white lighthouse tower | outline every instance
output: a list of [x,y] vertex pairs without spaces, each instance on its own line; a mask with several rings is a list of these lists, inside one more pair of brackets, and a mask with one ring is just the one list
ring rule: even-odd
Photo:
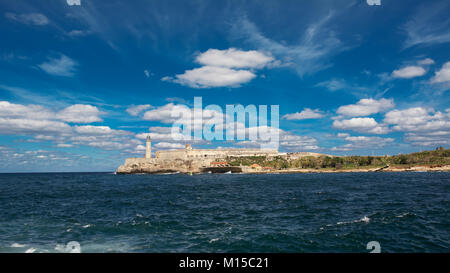
[[148,135],[146,141],[146,149],[145,158],[150,158],[152,157],[151,150],[151,140],[150,135]]

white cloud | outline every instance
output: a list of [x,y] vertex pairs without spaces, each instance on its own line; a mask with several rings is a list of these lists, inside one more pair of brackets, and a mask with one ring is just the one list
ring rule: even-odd
[[165,77],[161,80],[166,81],[171,81],[194,88],[228,87],[239,87],[240,85],[249,82],[257,76],[253,72],[246,70],[238,70],[222,67],[205,66],[203,67],[185,71],[184,74],[179,74],[174,77],[176,78]]
[[378,100],[373,99],[362,99],[355,104],[342,106],[338,108],[337,113],[344,116],[366,116],[378,113],[383,112],[395,106],[393,99],[386,99],[382,98]]
[[[94,147],[106,150],[129,151],[134,151],[137,147],[137,146],[142,144],[141,140],[134,139],[134,134],[131,132],[120,130],[113,129],[108,126],[97,126],[88,125],[84,126],[73,126],[73,134],[67,138],[73,144],[88,146]],[[67,140],[63,139],[61,142]]]
[[308,136],[303,136],[295,135],[289,132],[280,129],[280,146],[285,149],[291,151],[306,151],[315,150],[319,149],[318,143],[316,139],[312,137]]
[[435,146],[442,145],[449,146],[450,144],[450,131],[446,130],[448,131],[442,131],[420,132],[412,132],[406,133],[405,138],[406,141],[410,142],[414,145],[419,146]]
[[152,107],[150,104],[146,104],[144,105],[133,105],[126,109],[126,110],[130,115],[135,116],[139,115],[141,112],[146,110]]
[[283,119],[290,120],[295,120],[314,119],[319,119],[323,117],[324,116],[321,112],[321,111],[317,109],[313,110],[309,108],[305,108],[303,111],[291,114],[287,114],[282,117]]
[[66,1],[69,6],[73,6],[75,5],[80,6],[81,4],[81,0],[66,0]]
[[344,80],[340,79],[331,79],[331,80],[318,83],[316,86],[320,87],[324,87],[328,89],[330,91],[335,91],[344,89],[348,87],[348,85]]
[[393,129],[397,131],[425,131],[448,130],[450,129],[449,112],[445,113],[440,112],[436,112],[432,109],[428,109],[420,107],[416,107],[403,110],[394,110],[386,113],[384,121],[386,124],[390,124],[394,125]]
[[7,135],[16,134],[20,135],[39,134],[45,134],[52,133],[50,134],[58,133],[56,134],[65,133],[70,133],[71,129],[69,125],[65,123],[57,121],[45,120],[34,119],[16,118],[4,118],[0,117],[0,134]]
[[234,68],[261,68],[265,66],[271,62],[275,59],[260,52],[254,50],[246,51],[239,50],[234,48],[224,50],[210,49],[203,53],[197,56],[196,61],[201,64],[205,66],[221,67]]
[[335,120],[333,123],[333,128],[338,129],[347,130],[351,130],[364,133],[379,134],[384,134],[388,133],[389,129],[385,126],[377,123],[374,118],[351,118],[353,119],[343,120]]
[[417,77],[424,76],[422,75],[426,74],[426,70],[422,67],[418,66],[408,66],[398,70],[394,70],[392,73],[392,77],[397,78],[403,78],[407,79]]
[[[175,105],[171,103],[146,112],[143,117],[146,120],[158,121],[164,123],[168,123],[180,122],[184,124],[190,124],[194,130],[201,129],[204,124],[212,122],[216,125],[215,129],[218,130],[229,128],[229,127],[236,128],[235,132],[237,136],[245,136],[244,138],[249,140],[235,142],[238,146],[258,147],[266,147],[271,144],[273,140],[280,139],[280,146],[292,150],[300,149],[305,150],[313,150],[318,149],[317,142],[314,138],[303,136],[298,136],[282,130],[266,126],[247,127],[240,123],[235,121],[227,125],[226,116],[222,113],[210,110],[203,110],[203,115],[196,115],[193,109],[187,107],[182,105]],[[178,143],[182,140],[191,142],[193,141],[191,135],[183,135],[181,129],[172,134],[172,127],[151,127],[149,133],[136,134],[136,138],[144,140],[149,134],[153,141],[159,142]],[[183,115],[173,117],[173,113],[179,113]],[[203,144],[207,141],[203,140],[199,142]],[[254,135],[258,139],[252,139]],[[312,112],[317,117],[316,112]]]
[[64,109],[57,113],[57,118],[64,121],[74,123],[88,123],[104,121],[100,117],[101,112],[99,111],[97,107],[89,105],[77,104],[68,107]]
[[77,62],[76,62],[67,56],[60,54],[62,55],[58,58],[48,58],[48,61],[43,63],[37,66],[40,68],[44,71],[49,74],[58,76],[71,77],[75,75],[76,70]]
[[411,142],[415,145],[421,146],[440,145],[446,145],[450,144],[450,109],[447,109],[444,113],[420,107],[416,107],[403,110],[394,110],[387,113],[384,120],[385,123],[392,125],[392,130],[406,132],[405,136],[405,140]]
[[77,133],[85,135],[111,135],[109,136],[118,135],[126,135],[131,133],[123,130],[118,130],[112,129],[108,126],[100,126],[84,125],[82,126],[74,126],[74,129]]
[[174,123],[177,119],[178,117],[171,116],[173,112],[178,112],[191,111],[186,106],[178,105],[172,104],[174,103],[170,103],[152,110],[146,111],[143,116],[144,121],[145,120],[154,121],[159,121],[165,123]]
[[88,35],[92,33],[91,31],[87,30],[80,30],[74,29],[76,30],[72,30],[66,33],[66,35],[72,38],[81,37],[87,36]]
[[72,144],[60,143],[56,145],[58,146],[56,147],[61,148],[69,148],[74,146]]
[[424,58],[426,59],[420,60],[419,59],[418,64],[421,65],[431,65],[435,63],[433,59],[429,58]]
[[44,107],[37,105],[28,105],[14,104],[7,101],[0,101],[0,134],[33,134],[42,132],[43,133],[55,133],[70,132],[70,126],[60,121],[56,121],[54,112]]
[[346,144],[341,146],[335,147],[334,147],[330,150],[337,151],[347,151],[359,149],[371,149],[375,148],[376,149],[381,148],[385,146],[390,143],[394,142],[393,138],[372,137],[362,136],[351,136],[347,134],[343,134],[339,135],[337,136],[342,138],[349,143]]
[[[296,135],[290,132],[275,128],[264,126],[259,126],[257,127],[245,128],[241,128],[243,131],[244,129],[247,135],[250,131],[258,132],[259,134],[264,133],[264,137],[266,137],[269,139],[274,139],[276,133],[279,137],[279,147],[287,151],[291,151],[295,152],[300,151],[308,151],[320,149],[317,145],[318,143],[316,139],[312,137],[308,136],[304,136]],[[244,147],[253,148],[262,148],[265,141],[261,139],[257,140],[253,140],[237,141],[236,145]]]
[[157,133],[168,134],[172,132],[172,127],[156,126],[152,127],[150,127],[149,130],[150,132]]
[[429,115],[429,110],[421,107],[414,107],[416,108],[411,108],[404,110],[393,110],[387,113],[386,113],[384,121],[389,124],[398,124],[402,126],[407,125],[413,125],[422,124],[431,119]]
[[5,17],[11,20],[30,25],[43,26],[49,24],[49,20],[48,19],[45,15],[39,13],[19,14],[11,13],[7,13],[6,12]]
[[439,71],[436,72],[434,77],[431,80],[432,83],[441,83],[450,82],[450,62],[446,62]]
[[13,104],[7,101],[0,101],[0,117],[7,118],[20,118],[36,120],[59,120],[76,123],[89,123],[103,120],[98,116],[102,113],[95,106],[80,104],[70,106],[56,113],[48,108],[38,105],[29,105]]
[[34,139],[27,139],[28,142],[35,142],[46,141],[54,143],[56,147],[61,148],[73,147],[75,145],[81,145],[95,147],[107,150],[114,150],[128,152],[136,152],[137,146],[142,144],[142,141],[134,138],[134,133],[128,131],[112,129],[108,126],[95,126],[89,125],[71,126],[65,122],[83,123],[88,122],[101,121],[99,116],[101,113],[95,106],[76,104],[56,112],[39,105],[27,105],[13,104],[6,101],[0,101],[0,135],[9,135],[30,136]]
[[203,53],[199,54],[196,58],[196,62],[204,66],[190,70],[186,70],[183,74],[179,74],[172,77],[167,76],[160,79],[163,81],[169,81],[194,88],[238,87],[242,84],[249,82],[256,77],[254,69],[260,69],[274,61],[274,58],[263,53],[254,50],[246,51],[238,50],[234,48],[224,50],[210,49]]
[[38,105],[28,105],[14,104],[7,101],[0,101],[0,117],[5,118],[18,118],[41,119],[50,119],[54,117],[54,113],[48,109],[42,106]]
[[176,143],[160,142],[156,144],[155,143],[154,147],[160,149],[180,149],[186,147],[182,144]]
[[195,130],[202,129],[203,125],[207,122],[211,124],[215,124],[219,126],[223,126],[225,119],[225,115],[221,112],[212,110],[204,109],[196,109],[190,108],[184,105],[177,105],[170,103],[163,106],[145,112],[143,116],[143,120],[156,121],[168,124],[179,123],[189,126]]

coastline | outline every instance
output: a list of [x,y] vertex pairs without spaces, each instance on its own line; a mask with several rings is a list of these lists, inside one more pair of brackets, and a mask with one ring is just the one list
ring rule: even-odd
[[[419,165],[415,166],[391,166],[372,168],[363,168],[341,169],[309,169],[293,168],[287,169],[271,170],[265,171],[248,168],[243,168],[238,172],[231,172],[231,173],[254,174],[281,174],[304,173],[359,173],[382,172],[450,172],[450,165],[439,166],[423,165]],[[172,173],[177,174],[177,173],[186,174],[198,174],[207,173],[209,172],[192,171],[186,171],[172,170],[146,171],[142,170],[117,171],[116,174],[168,174]],[[226,172],[216,172],[219,173],[228,173]]]
[[156,153],[156,157],[152,157],[150,152],[151,144],[148,138],[147,145],[149,152],[142,158],[127,158],[124,164],[118,167],[116,174],[145,174],[178,173],[190,174],[207,173],[243,173],[247,174],[294,173],[353,173],[376,172],[450,172],[450,150],[440,147],[433,151],[424,151],[405,155],[401,154],[392,156],[334,156],[323,154],[303,152],[295,153],[278,153],[278,151],[268,151],[237,149],[222,150],[194,149],[189,145],[184,149]]
[[358,173],[381,172],[450,172],[450,165],[446,165],[444,166],[440,166],[436,167],[430,166],[417,166],[399,167],[397,166],[385,168],[368,168],[346,169],[286,169],[271,171],[266,171],[244,172],[245,173],[255,173],[259,174],[276,173],[280,174],[295,173]]

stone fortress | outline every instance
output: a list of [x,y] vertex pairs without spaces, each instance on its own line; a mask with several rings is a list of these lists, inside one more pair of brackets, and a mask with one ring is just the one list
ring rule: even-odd
[[262,156],[269,160],[278,160],[278,158],[289,161],[298,159],[304,157],[336,157],[331,155],[309,152],[279,153],[278,150],[264,149],[193,149],[191,145],[187,144],[185,149],[158,151],[155,153],[155,157],[152,157],[151,144],[151,140],[148,135],[146,142],[146,152],[144,158],[127,158],[124,165],[120,166],[115,173],[120,174],[126,174],[147,173],[151,174],[164,173],[186,173],[190,174],[197,173],[298,173],[325,172],[329,173],[338,172],[380,172],[390,171],[394,172],[405,171],[450,171],[450,165],[438,166],[412,166],[401,167],[395,166],[391,167],[387,165],[383,167],[367,168],[333,169],[335,170],[312,168],[300,168],[276,169],[269,167],[262,167],[255,163],[248,166],[242,164],[238,166],[230,166],[227,161],[233,162],[236,157],[251,157]]
[[[124,165],[118,168],[117,173],[170,173],[174,172],[191,173],[205,172],[212,168],[219,163],[227,164],[223,161],[228,157],[241,157],[258,156],[273,157],[281,155],[278,150],[266,149],[193,149],[191,145],[187,144],[185,149],[170,150],[164,151],[157,151],[153,159],[151,149],[151,138],[147,135],[146,144],[146,152],[144,158],[127,158]],[[229,171],[240,172],[239,167],[228,167]]]

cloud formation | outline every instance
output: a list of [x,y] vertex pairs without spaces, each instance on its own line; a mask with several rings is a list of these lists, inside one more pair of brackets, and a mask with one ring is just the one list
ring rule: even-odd
[[402,110],[394,110],[386,113],[384,123],[391,125],[392,131],[397,131],[406,132],[405,140],[411,142],[415,145],[421,146],[442,145],[450,145],[450,107],[445,112],[435,111],[431,108],[415,107]]
[[318,109],[314,109],[306,108],[300,112],[289,114],[284,115],[282,118],[288,120],[295,120],[314,119],[318,119],[324,117],[324,116],[320,110]]
[[59,58],[55,58],[49,57],[47,62],[41,63],[43,64],[38,65],[38,67],[47,73],[53,75],[67,77],[73,77],[75,74],[76,70],[76,66],[78,66],[78,63],[72,59],[65,55],[61,54]]
[[[99,142],[104,142],[130,135],[130,133],[125,131],[112,129],[107,126],[79,125],[71,127],[68,123],[89,123],[101,121],[100,115],[103,113],[94,106],[77,104],[67,107],[59,111],[54,111],[48,108],[38,105],[28,105],[14,104],[7,101],[0,101],[0,134],[5,135],[18,135],[22,136],[33,137],[35,141],[51,141],[60,147],[70,147],[74,144],[100,147]],[[121,147],[126,144],[132,143],[127,140],[124,144],[116,142],[116,146],[111,145],[110,148],[117,147]]]
[[395,78],[401,78],[408,79],[422,76],[426,74],[426,70],[423,67],[419,66],[409,66],[396,70],[395,69],[392,73],[392,77]]
[[195,61],[205,66],[221,67],[234,68],[261,68],[274,61],[273,57],[266,55],[261,52],[253,50],[248,51],[244,51],[233,48],[224,50],[210,49],[205,52],[198,55]]
[[253,50],[248,51],[244,51],[233,48],[224,50],[210,49],[203,53],[199,54],[196,58],[196,62],[204,66],[190,70],[186,70],[183,74],[179,74],[174,77],[163,77],[162,81],[169,81],[194,88],[234,87],[232,88],[240,87],[241,84],[247,83],[256,77],[254,70],[263,68],[273,61],[274,58],[261,52]]
[[360,149],[376,149],[381,148],[395,141],[393,138],[389,138],[361,136],[351,136],[347,134],[338,134],[338,137],[348,142],[348,143],[344,145],[331,148],[332,151],[348,151]]
[[40,13],[39,13],[18,14],[9,12],[4,14],[6,18],[23,24],[39,26],[43,26],[49,24],[49,22],[48,18],[44,15]]
[[88,123],[99,122],[104,121],[100,117],[101,113],[97,107],[89,105],[77,104],[68,107],[64,109],[57,113],[56,118],[64,121],[74,123]]
[[378,100],[370,98],[371,99],[363,99],[359,100],[356,104],[342,106],[338,108],[337,113],[344,116],[349,116],[353,117],[362,116],[366,116],[378,113],[383,112],[394,107],[395,105],[393,99],[386,99],[382,98]]
[[289,45],[276,41],[265,36],[254,23],[245,18],[238,21],[233,25],[232,32],[235,39],[242,39],[249,44],[258,48],[264,51],[270,52],[280,61],[282,65],[294,68],[300,76],[313,74],[332,65],[329,61],[331,57],[345,50],[346,48],[337,36],[335,32],[331,30],[327,27],[333,17],[333,13],[329,13],[320,20],[308,26],[302,36],[298,44]]
[[197,68],[192,70],[188,70],[181,74],[176,75],[175,78],[165,77],[161,80],[166,81],[171,81],[179,84],[188,86],[194,88],[201,88],[224,87],[240,87],[240,85],[249,82],[257,76],[253,72],[246,70],[237,70],[229,68],[223,67],[203,66],[205,67]]
[[431,80],[432,83],[445,83],[450,82],[450,62],[446,62],[439,71],[435,72],[435,74],[433,78]]
[[69,6],[73,6],[75,5],[80,6],[81,4],[81,0],[66,0],[66,1]]
[[150,104],[146,104],[144,105],[133,105],[127,108],[126,111],[127,112],[131,115],[133,116],[137,116],[142,112],[152,107]]
[[420,65],[430,65],[435,64],[434,60],[430,58],[424,58],[426,59],[419,60],[417,63]]
[[389,132],[389,129],[385,126],[377,123],[374,118],[350,118],[352,119],[344,120],[335,120],[333,123],[333,128],[337,129],[346,130],[350,130],[362,133],[379,134],[385,134]]
[[411,16],[411,18],[403,27],[407,35],[407,38],[405,42],[405,48],[422,45],[427,46],[434,44],[446,43],[450,42],[450,33],[448,30],[450,27],[450,21],[448,17],[448,11],[450,7],[450,3],[447,1],[435,1],[421,5],[417,8],[417,12]]

